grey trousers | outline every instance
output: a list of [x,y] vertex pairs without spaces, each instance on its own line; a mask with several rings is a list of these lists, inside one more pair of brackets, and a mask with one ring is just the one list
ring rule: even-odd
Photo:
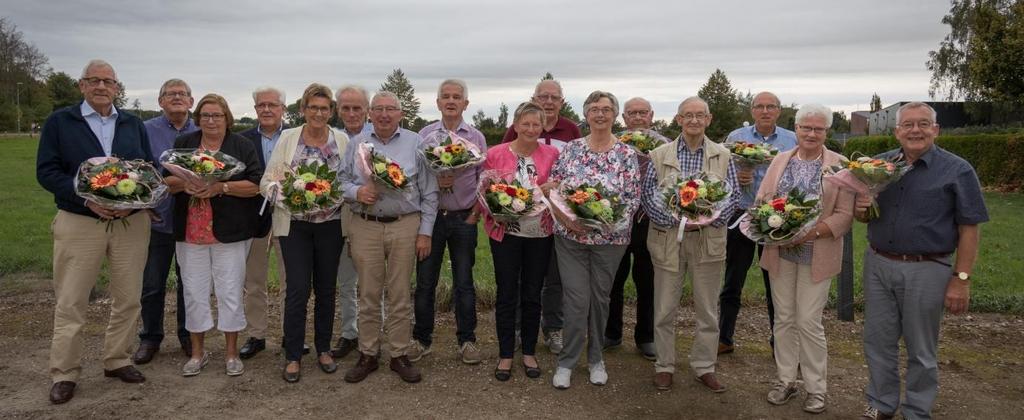
[[351,246],[346,236],[344,243],[341,256],[339,261],[338,278],[338,300],[340,332],[341,337],[352,340],[358,338],[357,319],[358,312],[357,295],[357,274],[351,256]]
[[608,317],[610,294],[618,264],[628,245],[586,245],[555,235],[555,243],[562,283],[563,297],[562,301],[564,346],[558,357],[558,367],[572,369],[577,365],[586,342],[588,366],[602,362],[603,339]]
[[908,419],[928,419],[937,394],[938,380],[937,353],[940,324],[943,313],[946,287],[951,278],[951,266],[936,262],[905,262],[892,260],[879,256],[869,247],[865,253],[863,275],[865,302],[864,349],[869,371],[869,383],[865,392],[869,404],[883,413],[895,413],[900,404],[899,339],[903,338],[907,351],[906,396],[902,403],[902,415]]

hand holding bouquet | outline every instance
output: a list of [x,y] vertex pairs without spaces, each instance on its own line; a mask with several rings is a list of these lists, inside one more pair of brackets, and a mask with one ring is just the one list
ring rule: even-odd
[[577,222],[594,230],[607,231],[615,229],[624,219],[623,215],[624,207],[618,195],[608,191],[602,184],[594,184],[584,183],[576,187],[564,188],[551,194],[552,204],[557,207],[570,221]]
[[502,172],[495,170],[489,170],[482,173],[477,196],[479,201],[487,210],[493,219],[499,223],[506,224],[517,221],[522,217],[536,215],[547,207],[541,202],[539,188],[528,188],[515,178],[514,173]]
[[376,151],[371,143],[360,143],[358,146],[356,163],[362,175],[376,184],[380,184],[392,190],[400,191],[408,186],[409,180],[405,173],[399,164],[383,154]]
[[[151,164],[142,160],[125,161],[112,157],[94,157],[82,163],[79,167],[77,175],[73,181],[76,194],[109,209],[121,210],[153,208],[167,195],[167,188],[161,176]],[[123,225],[127,228],[127,220],[121,219]],[[108,221],[108,230],[112,227]]]
[[750,239],[760,244],[773,245],[786,245],[801,237],[814,227],[821,212],[819,198],[814,196],[810,197],[796,189],[791,189],[788,194],[777,197],[764,202],[756,203],[754,207],[750,208],[739,222],[741,231]]
[[653,150],[662,144],[669,142],[665,137],[652,130],[629,130],[620,135],[619,140],[622,143],[632,147],[638,152],[644,155],[648,154]]
[[[850,189],[858,194],[869,195],[873,199],[890,184],[897,181],[907,172],[913,168],[900,155],[891,160],[870,158],[866,156],[855,157],[851,160],[845,161],[838,165],[826,169],[825,179],[843,188]],[[867,213],[869,219],[876,218],[881,214],[877,204],[873,202]]]
[[311,160],[285,172],[283,179],[278,184],[280,189],[279,206],[288,209],[290,214],[303,216],[336,209],[341,203],[341,193],[336,171],[331,170],[325,163],[319,160]]
[[231,156],[219,151],[211,151],[199,149],[170,149],[161,154],[159,160],[162,166],[173,174],[198,187],[202,187],[215,181],[223,181],[245,170],[245,164]]
[[743,141],[732,141],[725,144],[737,164],[746,168],[750,168],[770,164],[772,159],[778,155],[778,150],[768,144],[762,143],[751,143]]

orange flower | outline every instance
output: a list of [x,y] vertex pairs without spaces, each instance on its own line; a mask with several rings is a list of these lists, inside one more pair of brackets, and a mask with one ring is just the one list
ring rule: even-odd
[[318,196],[330,193],[331,189],[331,183],[325,180],[319,179],[313,182],[313,189],[311,190],[314,194]]
[[117,179],[114,175],[113,171],[108,169],[103,171],[95,176],[90,180],[90,186],[93,190],[97,190],[108,187],[113,186],[117,183]]
[[403,184],[405,180],[405,176],[402,172],[400,168],[397,164],[393,164],[388,166],[388,175],[389,177],[395,185],[399,185]]
[[591,194],[581,190],[577,190],[568,198],[572,201],[577,204],[582,204],[587,201]]
[[683,188],[679,191],[680,206],[686,207],[696,199],[698,195],[698,189],[687,186]]

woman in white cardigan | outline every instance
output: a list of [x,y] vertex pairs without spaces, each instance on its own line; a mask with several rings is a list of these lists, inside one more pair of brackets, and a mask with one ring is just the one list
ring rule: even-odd
[[[284,313],[284,348],[286,363],[282,376],[289,383],[297,382],[301,376],[301,360],[306,327],[307,305],[311,291],[315,294],[314,313],[314,339],[319,367],[326,373],[333,373],[338,369],[329,350],[333,326],[337,271],[343,243],[341,231],[341,201],[337,206],[314,214],[294,215],[280,205],[273,214],[272,234],[280,238],[280,248],[285,264],[287,286]],[[299,104],[306,121],[304,125],[283,131],[279,143],[274,149],[260,184],[261,193],[266,197],[272,197],[275,181],[280,181],[285,171],[309,160],[318,160],[325,163],[336,172],[340,170],[341,159],[349,140],[346,135],[328,126],[333,111],[332,94],[326,86],[314,83],[307,87]]]

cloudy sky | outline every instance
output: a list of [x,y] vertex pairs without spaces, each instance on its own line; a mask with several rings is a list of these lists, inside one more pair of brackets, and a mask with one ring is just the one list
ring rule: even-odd
[[694,94],[716,68],[722,69],[739,91],[774,90],[786,104],[818,102],[848,112],[866,108],[873,92],[877,92],[885,105],[902,100],[926,100],[929,75],[924,62],[949,30],[940,22],[950,3],[938,0],[830,2],[777,0],[772,2],[648,0],[588,1],[530,0],[338,1],[102,0],[48,1],[0,0],[0,10],[49,58],[52,68],[78,77],[87,60],[100,57],[112,63],[127,89],[129,103],[138,97],[145,109],[155,109],[159,85],[168,78],[181,78],[189,82],[196,97],[212,91],[226,96],[236,116],[253,115],[251,90],[266,83],[284,89],[292,102],[310,82],[322,82],[334,88],[353,82],[374,91],[392,70],[400,67],[414,84],[424,119],[437,118],[435,99],[437,83],[446,78],[458,77],[468,81],[470,104],[466,119],[479,108],[494,117],[501,102],[513,107],[531,95],[534,84],[548,71],[561,81],[570,104],[578,110],[587,94],[596,89],[611,91],[623,100],[633,96],[647,97],[654,105],[657,118],[670,118],[681,99]]

